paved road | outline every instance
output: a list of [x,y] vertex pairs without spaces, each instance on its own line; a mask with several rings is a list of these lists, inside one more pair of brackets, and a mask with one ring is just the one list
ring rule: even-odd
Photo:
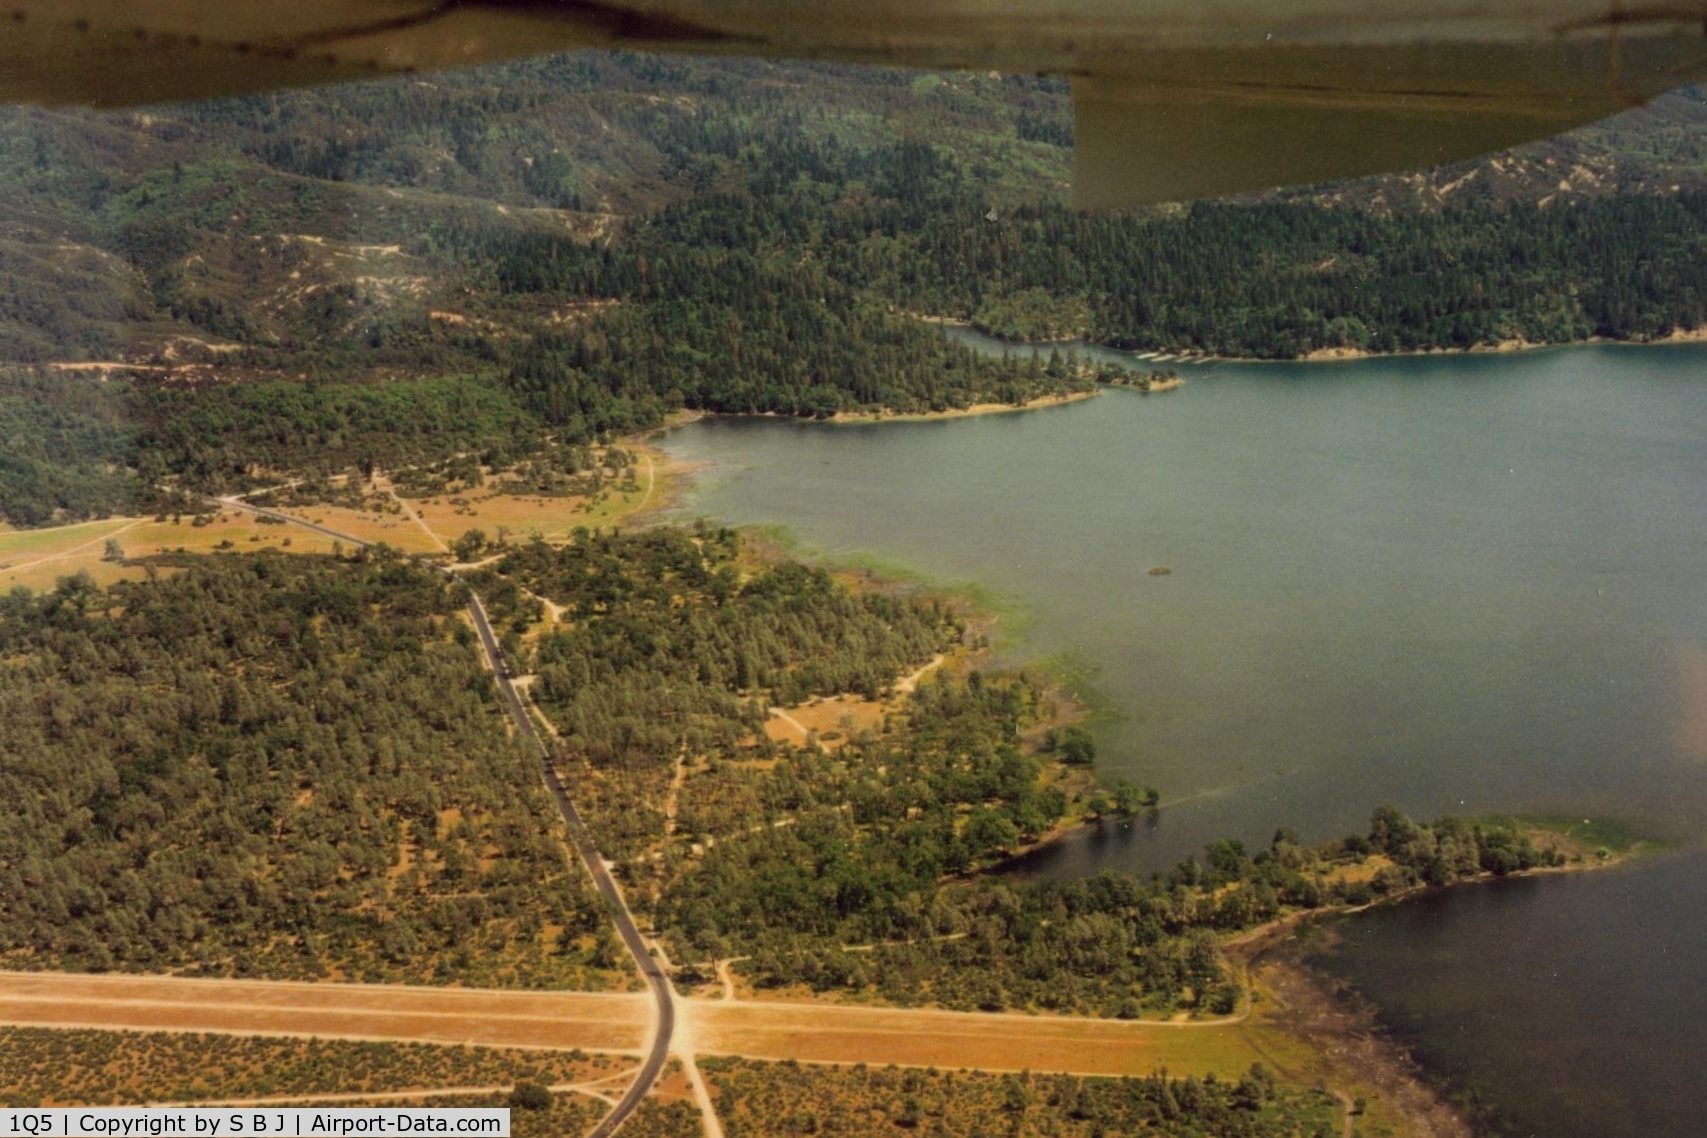
[[[609,1114],[586,1138],[610,1138],[650,1091],[667,1060],[675,1028],[676,1010],[673,991],[665,974],[649,952],[623,898],[579,814],[557,776],[548,751],[514,685],[512,675],[479,597],[470,590],[469,612],[517,729],[540,760],[542,777],[568,827],[569,837],[606,901],[609,916],[652,991],[658,1010],[657,1028],[640,1074]],[[374,543],[282,512],[260,507],[229,497],[216,500],[221,507],[240,509],[295,525],[359,547],[369,547]],[[434,565],[441,572],[452,575],[450,570]]]
[[652,1045],[639,1074],[618,1104],[587,1138],[605,1138],[615,1132],[649,1092],[667,1060],[674,1030],[676,1010],[671,986],[661,968],[649,952],[623,898],[573,804],[559,780],[546,748],[515,688],[491,625],[478,596],[471,593],[469,610],[519,731],[541,760],[543,777],[568,827],[569,835],[607,903],[612,922],[652,989],[660,1014]]
[[213,499],[211,504],[221,507],[243,510],[265,517],[292,524],[340,541],[363,547],[372,547],[375,543],[284,513],[267,508],[252,505],[234,497]]

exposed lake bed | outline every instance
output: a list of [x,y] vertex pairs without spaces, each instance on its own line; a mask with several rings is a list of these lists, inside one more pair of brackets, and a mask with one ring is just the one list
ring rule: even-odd
[[[934,579],[976,581],[1024,609],[1029,627],[1013,658],[1066,657],[1084,670],[1105,714],[1097,725],[1102,770],[1162,789],[1160,820],[1087,828],[1035,856],[1033,872],[1075,876],[1102,867],[1163,868],[1222,835],[1263,843],[1279,824],[1317,841],[1363,828],[1373,806],[1389,801],[1417,817],[1497,812],[1618,816],[1687,843],[1707,805],[1707,756],[1699,748],[1701,645],[1707,642],[1707,446],[1707,350],[1689,346],[1637,349],[1606,346],[1496,355],[1369,360],[1327,365],[1194,365],[1187,389],[1154,402],[1125,391],[1035,413],[855,427],[709,418],[664,438],[671,457],[707,463],[681,509],[729,523],[783,525],[811,549],[905,564]],[[1674,950],[1662,976],[1646,970],[1645,946],[1707,940],[1707,859],[1687,850],[1662,863],[1591,876],[1594,886],[1476,887],[1390,908],[1472,916],[1404,923],[1404,952],[1385,957],[1354,936],[1341,938],[1348,976],[1386,1014],[1411,989],[1445,991],[1448,977],[1541,959],[1589,971],[1600,994],[1564,1034],[1517,997],[1485,992],[1498,1023],[1531,1022],[1552,1052],[1603,1047],[1633,1059],[1591,1065],[1610,1090],[1590,1101],[1547,1088],[1585,1068],[1501,1060],[1517,1039],[1448,1026],[1424,1048],[1428,1061],[1517,1121],[1556,1103],[1539,1134],[1695,1134],[1687,1115],[1634,1111],[1617,1103],[1678,1101],[1637,995],[1655,986],[1683,994],[1697,1022],[1707,1022],[1707,963]],[[1682,1029],[1666,1037],[1681,1062],[1707,1066],[1707,1040]],[[1631,968],[1599,974],[1595,963],[1624,946]],[[1355,929],[1400,919],[1363,915],[1344,922]],[[1466,937],[1478,920],[1504,936]],[[1615,920],[1576,919],[1601,904]]]

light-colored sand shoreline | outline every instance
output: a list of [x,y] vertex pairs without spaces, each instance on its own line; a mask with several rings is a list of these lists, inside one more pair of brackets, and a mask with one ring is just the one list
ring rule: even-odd
[[1482,343],[1466,348],[1433,348],[1402,352],[1376,352],[1346,347],[1319,348],[1293,361],[1266,361],[1235,357],[1205,357],[1222,362],[1333,362],[1394,357],[1439,356],[1502,354],[1593,345],[1636,347],[1707,342],[1707,325],[1695,329],[1675,328],[1664,337],[1647,340],[1633,340],[1599,337],[1563,342],[1533,342],[1520,338],[1513,338],[1490,344]]
[[1365,360],[1510,354],[1525,352],[1566,349],[1593,345],[1638,348],[1707,342],[1707,327],[1696,329],[1675,329],[1665,337],[1651,340],[1626,340],[1601,337],[1559,342],[1532,342],[1520,339],[1512,339],[1490,344],[1477,344],[1467,348],[1433,348],[1391,352],[1380,352],[1348,347],[1323,347],[1291,359],[1206,355],[1191,356],[1193,364],[1221,363],[1250,364],[1339,363]]

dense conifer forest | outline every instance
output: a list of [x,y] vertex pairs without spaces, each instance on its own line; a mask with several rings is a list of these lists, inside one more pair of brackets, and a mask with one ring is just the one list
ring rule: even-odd
[[[633,260],[585,249],[578,257],[559,239],[531,239],[497,259],[501,285],[590,297],[644,298],[634,264],[698,258],[737,264],[753,250],[778,250],[897,308],[970,318],[994,332],[1016,338],[1082,335],[1114,346],[1283,359],[1334,346],[1386,352],[1466,348],[1514,339],[1540,343],[1600,338],[1649,339],[1707,324],[1706,192],[1600,199],[1574,205],[1528,205],[1381,216],[1306,202],[1198,203],[1175,214],[1077,215],[1050,198],[986,213],[987,192],[960,156],[923,142],[902,142],[871,155],[834,143],[778,140],[751,152],[735,170],[746,191],[698,196],[662,211],[621,246]],[[672,288],[660,275],[659,295],[694,295],[686,280]]]
[[384,556],[354,562],[264,554],[197,559],[103,591],[74,576],[46,595],[21,590],[0,601],[0,821],[0,960],[6,967],[186,971],[190,974],[517,984],[605,984],[597,968],[611,968],[601,910],[555,836],[555,814],[522,751],[506,740],[492,679],[481,667],[457,589],[427,570]]
[[0,519],[23,528],[96,517],[185,509],[184,496],[161,488],[155,477],[165,471],[144,461],[129,384],[114,385],[76,376],[31,373],[20,369],[0,369],[0,438],[7,440],[0,452]]
[[0,1101],[10,1105],[112,1105],[291,1096],[374,1094],[447,1086],[479,1086],[527,1081],[549,1085],[606,1076],[622,1069],[616,1057],[471,1046],[438,1046],[421,1043],[263,1037],[179,1032],[139,1032],[3,1027],[0,1036]]
[[717,1089],[720,1118],[730,1138],[791,1138],[802,1135],[872,1135],[896,1130],[956,1138],[1003,1134],[1019,1138],[1094,1138],[1099,1135],[1142,1134],[1173,1138],[1212,1134],[1220,1138],[1323,1138],[1339,1132],[1333,1121],[1337,1105],[1329,1093],[1276,1087],[1272,1073],[1259,1064],[1237,1079],[1171,1078],[1163,1071],[1138,1080],[1024,1073],[1001,1075],[978,1072],[761,1063],[738,1059],[702,1060],[705,1073]]

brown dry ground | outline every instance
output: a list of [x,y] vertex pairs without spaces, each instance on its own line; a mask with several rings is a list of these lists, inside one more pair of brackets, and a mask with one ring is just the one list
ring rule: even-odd
[[295,1035],[597,1051],[639,1055],[644,1047],[651,1002],[649,995],[507,991],[177,978],[173,977],[0,972],[0,1022],[18,1025],[196,1031],[256,1035]]
[[[19,530],[0,523],[0,592],[21,586],[37,590],[50,590],[59,578],[86,571],[99,586],[144,577],[143,567],[104,561],[106,539],[116,540],[127,558],[142,558],[171,553],[250,553],[270,548],[299,553],[330,553],[334,540],[296,526],[265,524],[245,510],[228,506],[208,524],[196,527],[187,515],[178,522],[122,517],[60,527]],[[580,525],[591,528],[629,522],[639,511],[655,511],[674,493],[680,472],[656,452],[639,447],[638,489],[624,494],[613,489],[595,501],[572,497],[553,498],[497,492],[497,487],[410,501],[428,528],[448,545],[469,529],[479,528],[495,540],[502,525],[516,542],[534,533],[559,541]],[[364,540],[385,543],[404,552],[431,555],[441,552],[437,541],[407,514],[358,510],[338,506],[318,505],[285,509],[287,513]],[[451,504],[451,497],[467,501],[467,507]]]
[[425,523],[448,544],[454,543],[468,530],[479,529],[491,540],[497,540],[499,527],[509,530],[511,541],[524,541],[536,533],[548,539],[565,537],[575,526],[596,524],[581,498],[514,495],[483,490],[450,493],[410,501]]
[[[100,585],[144,577],[143,567],[104,561],[106,539],[116,540],[128,559],[180,552],[198,554],[221,552],[248,553],[270,548],[299,553],[330,552],[334,540],[296,526],[264,524],[245,511],[230,509],[199,527],[186,516],[176,523],[145,518],[122,518],[71,526],[0,534],[0,590],[21,586],[40,590],[51,589],[59,578],[85,571]],[[428,552],[435,548],[425,534],[407,519],[324,506],[298,510],[299,516],[368,540],[382,541],[411,552]]]
[[820,742],[828,749],[834,750],[844,744],[852,733],[881,726],[887,706],[880,702],[864,700],[854,695],[815,699],[806,704],[786,709],[787,720],[774,712],[765,725],[766,735],[774,741],[804,746],[807,730],[817,730]]
[[[438,546],[407,514],[358,510],[339,506],[316,505],[285,508],[285,513],[367,541],[385,543],[394,548],[411,553],[433,554],[439,552]],[[283,532],[293,536],[293,549],[301,544],[302,528],[288,525],[259,525],[261,531]],[[237,511],[227,511],[239,521],[255,527],[256,522]],[[321,539],[329,549],[329,540]]]
[[[196,979],[173,977],[0,972],[0,1023],[387,1039],[636,1053],[643,1047],[649,1004],[648,996]],[[811,1061],[887,1063],[1000,1070],[1062,1070],[1088,1074],[1147,1074],[1163,1065],[1175,1073],[1239,1073],[1253,1061],[1270,1057],[1261,1022],[1174,1025],[1010,1014],[971,1014],[929,1010],[691,999],[681,1008],[700,1053]]]
[[473,528],[483,531],[489,540],[497,540],[499,527],[506,529],[510,541],[527,541],[534,533],[552,542],[564,540],[578,527],[596,528],[626,521],[639,511],[656,509],[673,493],[679,471],[658,453],[629,439],[625,444],[638,456],[634,489],[623,490],[614,482],[597,496],[543,496],[513,489],[514,483],[498,478],[482,487],[445,492],[409,501],[427,526],[449,545]]
[[38,589],[50,589],[59,577],[75,574],[79,569],[87,569],[99,584],[107,584],[129,574],[114,563],[102,561],[106,539],[111,538],[123,544],[129,537],[129,530],[138,524],[138,520],[120,518],[45,529],[0,531],[0,590],[9,590],[20,585]]
[[[692,1101],[693,1095],[690,1082],[680,1061],[672,1059],[654,1085],[652,1097],[664,1102]],[[625,1078],[622,1085],[626,1085],[629,1080]],[[622,1074],[632,1077],[629,1071]],[[620,1089],[619,1086],[608,1089]]]

